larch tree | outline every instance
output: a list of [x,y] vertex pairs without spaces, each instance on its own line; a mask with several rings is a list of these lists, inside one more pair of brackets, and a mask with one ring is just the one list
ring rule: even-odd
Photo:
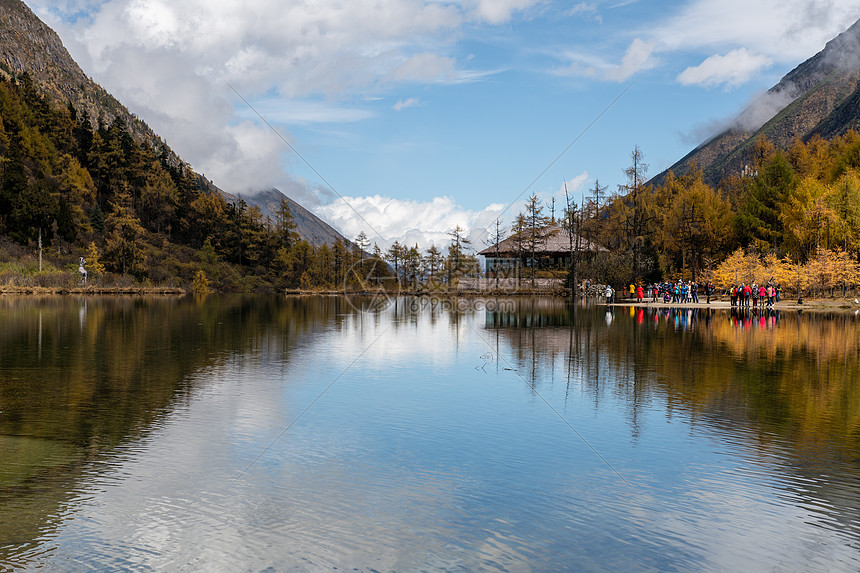
[[431,245],[427,250],[424,259],[424,265],[425,269],[424,273],[427,277],[427,282],[434,286],[436,282],[443,265],[443,257],[439,249],[435,245]]
[[645,187],[646,177],[648,166],[644,161],[644,155],[637,144],[631,153],[631,165],[624,170],[627,183],[618,187],[622,198],[616,204],[620,209],[625,241],[625,246],[631,257],[631,280],[641,280],[646,270],[643,261],[647,244],[649,240],[649,226],[653,219],[649,202],[650,194]]
[[447,264],[448,270],[448,282],[449,288],[454,285],[454,281],[462,275],[464,270],[463,264],[465,261],[465,250],[471,246],[471,241],[464,235],[465,229],[457,225],[448,233],[450,241],[448,251],[448,260]]
[[536,269],[538,265],[537,253],[546,242],[547,238],[546,233],[546,229],[549,224],[550,220],[543,212],[543,206],[538,198],[537,194],[532,194],[526,202],[526,210],[525,215],[527,227],[526,228],[526,248],[529,254],[529,259],[530,275],[533,288],[536,275]]
[[358,251],[359,259],[360,263],[364,261],[364,256],[370,244],[370,242],[367,236],[362,229],[356,238],[354,243]]

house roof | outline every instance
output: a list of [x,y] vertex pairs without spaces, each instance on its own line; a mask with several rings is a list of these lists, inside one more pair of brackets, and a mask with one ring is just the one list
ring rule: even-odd
[[[557,225],[550,225],[540,230],[542,240],[536,245],[535,254],[562,254],[570,252],[570,243],[571,233]],[[516,236],[512,236],[505,239],[498,244],[498,250],[495,244],[477,253],[484,256],[495,256],[497,251],[501,255],[509,255],[517,253],[520,248],[525,249],[525,247],[518,247]],[[580,251],[605,251],[606,249],[581,237]],[[574,245],[576,242],[576,235],[573,234]]]

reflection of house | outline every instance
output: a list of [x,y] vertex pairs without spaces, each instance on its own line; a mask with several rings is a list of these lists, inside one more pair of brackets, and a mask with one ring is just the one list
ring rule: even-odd
[[[571,263],[571,233],[556,225],[551,225],[539,230],[540,235],[534,242],[534,256],[536,268],[544,269],[567,269]],[[478,253],[486,258],[486,271],[491,272],[531,266],[532,242],[528,236],[522,235],[510,237],[502,241],[497,245],[493,245]],[[607,250],[580,237],[579,251],[584,255]],[[573,244],[575,249],[577,237],[573,234]]]

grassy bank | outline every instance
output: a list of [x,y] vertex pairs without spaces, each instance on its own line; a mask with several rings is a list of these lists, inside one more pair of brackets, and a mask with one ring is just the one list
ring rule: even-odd
[[126,287],[103,287],[95,286],[67,288],[63,287],[17,286],[2,285],[0,289],[0,295],[139,295],[183,296],[187,294],[184,289],[177,287],[132,286]]

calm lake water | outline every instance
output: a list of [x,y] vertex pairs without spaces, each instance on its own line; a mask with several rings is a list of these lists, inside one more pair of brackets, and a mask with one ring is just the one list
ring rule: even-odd
[[572,307],[559,299],[442,303],[401,298],[388,307],[363,298],[207,297],[207,299],[57,298],[0,298],[0,569],[63,571],[849,571],[860,571],[860,320],[853,314],[732,315],[728,312],[664,311]]

